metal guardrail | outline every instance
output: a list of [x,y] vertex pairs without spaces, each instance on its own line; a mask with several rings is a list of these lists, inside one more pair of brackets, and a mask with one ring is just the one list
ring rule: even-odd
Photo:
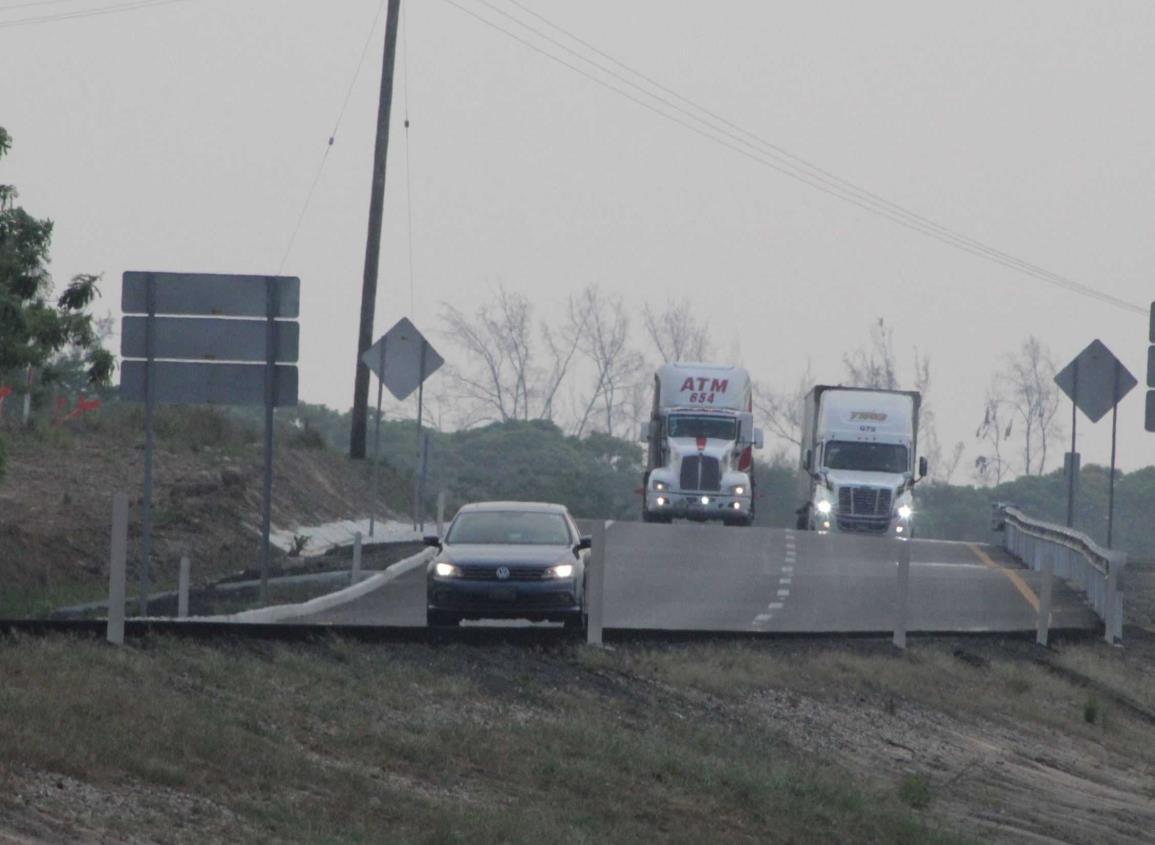
[[1004,531],[1004,547],[1033,570],[1058,577],[1084,593],[1091,608],[1104,623],[1104,637],[1109,642],[1121,641],[1123,630],[1123,607],[1121,582],[1127,561],[1126,553],[1104,549],[1084,533],[1029,517],[1012,505],[996,504],[993,528]]

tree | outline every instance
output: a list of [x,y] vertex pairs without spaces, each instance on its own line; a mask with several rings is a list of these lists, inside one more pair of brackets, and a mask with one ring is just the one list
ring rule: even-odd
[[754,413],[759,417],[764,427],[774,436],[796,447],[800,447],[802,442],[802,428],[803,406],[806,394],[813,388],[815,382],[809,360],[806,369],[792,390],[778,391],[760,384],[754,384],[753,395]]
[[[997,483],[1005,475],[1017,469],[1024,476],[1045,474],[1049,448],[1062,436],[1059,418],[1060,394],[1054,379],[1056,368],[1049,351],[1036,336],[1030,335],[1023,342],[1017,352],[1003,355],[1001,361],[1002,369],[994,375],[988,388],[983,420],[975,436],[983,442],[989,453],[976,458],[976,469],[979,480],[984,483]],[[1018,452],[1018,460],[1014,461],[1009,455]]]
[[1022,475],[1042,475],[1045,471],[1049,446],[1061,437],[1060,423],[1057,415],[1060,405],[1060,392],[1054,380],[1056,367],[1049,351],[1036,336],[1029,335],[1016,354],[1003,355],[1004,370],[996,376],[997,391],[1013,416],[1019,423],[1022,434],[1020,453]]
[[[53,283],[47,268],[53,228],[53,221],[36,219],[15,203],[18,193],[13,185],[0,185],[0,379],[8,380],[30,368],[39,370],[41,383],[57,382],[70,362],[81,361],[87,383],[95,386],[109,383],[114,367],[114,357],[102,347],[90,307],[99,293],[99,275],[77,274],[61,294],[52,301]],[[0,159],[11,149],[11,137],[0,127]]]
[[690,302],[683,300],[668,305],[662,312],[656,312],[647,304],[643,306],[643,319],[649,339],[665,363],[677,361],[708,361],[713,351],[710,339],[708,322],[697,320]]
[[581,351],[593,367],[593,388],[586,402],[575,432],[579,437],[584,433],[596,408],[602,419],[601,430],[613,437],[626,422],[633,423],[634,419],[622,420],[621,407],[627,402],[629,391],[638,383],[644,364],[640,355],[629,347],[629,320],[621,297],[606,297],[595,284],[583,290],[580,298],[588,327]]
[[478,403],[486,410],[484,421],[527,420],[531,418],[531,401],[537,392],[532,325],[532,308],[527,298],[500,285],[495,302],[482,304],[472,319],[453,305],[444,304],[442,316],[447,332],[472,364],[466,369],[453,369],[450,374],[465,399]]
[[847,378],[847,385],[886,390],[898,390],[897,366],[893,340],[893,328],[886,325],[884,319],[880,317],[871,327],[869,345],[843,355],[843,363]]

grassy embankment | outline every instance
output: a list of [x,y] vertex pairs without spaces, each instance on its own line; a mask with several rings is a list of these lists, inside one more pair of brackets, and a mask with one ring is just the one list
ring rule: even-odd
[[[899,658],[880,647],[858,648],[735,645],[652,648],[526,650],[459,646],[380,647],[330,640],[309,646],[199,644],[161,639],[118,649],[66,638],[0,642],[0,834],[29,825],[28,806],[37,807],[44,842],[81,827],[122,841],[445,842],[841,842],[946,843],[978,841],[945,830],[974,830],[964,804],[974,765],[942,756],[924,759],[918,737],[888,742],[915,750],[912,760],[878,762],[867,739],[881,729],[986,730],[985,739],[1021,729],[1014,745],[1050,733],[1065,742],[1104,748],[1150,767],[1155,761],[1151,730],[1112,700],[1032,664],[998,659],[965,663],[932,643]],[[1155,701],[1155,681],[1136,689],[1132,671],[1083,646],[1060,658],[1076,670],[1099,672],[1101,683]]]

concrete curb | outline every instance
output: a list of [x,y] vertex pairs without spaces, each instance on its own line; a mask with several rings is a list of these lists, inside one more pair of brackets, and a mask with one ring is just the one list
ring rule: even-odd
[[307,602],[289,605],[279,605],[232,614],[202,617],[189,617],[188,622],[267,624],[281,622],[287,619],[315,614],[355,600],[385,585],[428,562],[434,552],[431,548],[394,564],[384,571],[371,576],[350,587],[318,597]]

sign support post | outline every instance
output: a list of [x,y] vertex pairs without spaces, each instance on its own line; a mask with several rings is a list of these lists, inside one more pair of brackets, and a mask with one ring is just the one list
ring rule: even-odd
[[[1116,464],[1117,429],[1118,403],[1112,409],[1111,457],[1110,464],[1109,493],[1107,534],[1107,548],[1112,549]],[[1120,375],[1121,363],[1116,360],[1114,370],[1114,394],[1118,395],[1120,387]]]
[[1075,488],[1077,474],[1079,470],[1075,457],[1076,453],[1076,439],[1078,396],[1079,372],[1078,359],[1074,363],[1072,402],[1071,448],[1072,457],[1068,476],[1068,495],[1066,524],[1067,528],[1073,528]]
[[276,316],[278,312],[277,279],[269,276],[266,280],[266,336],[264,434],[264,454],[265,462],[263,484],[262,519],[262,529],[260,553],[260,600],[262,605],[267,604],[270,561],[271,507],[273,480],[274,438],[274,410],[277,400],[276,387],[277,337]]
[[146,338],[145,399],[145,448],[144,487],[142,509],[142,543],[139,576],[139,613],[142,617],[148,615],[151,585],[152,507],[153,479],[153,466],[155,443],[155,414],[156,394],[155,349],[156,283],[155,274],[149,273],[146,277]]
[[[381,460],[380,447],[380,439],[382,416],[383,380],[379,380],[377,395],[375,428],[371,485],[371,509],[369,531],[369,536],[374,537],[375,519],[379,501],[379,468]],[[386,340],[383,336],[380,346],[380,371],[384,373],[386,358]]]

